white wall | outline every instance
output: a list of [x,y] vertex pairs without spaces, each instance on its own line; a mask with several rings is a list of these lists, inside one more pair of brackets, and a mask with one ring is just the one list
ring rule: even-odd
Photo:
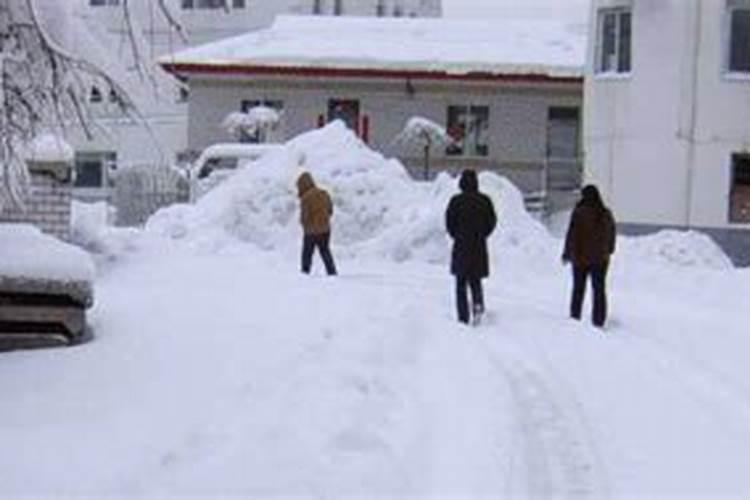
[[[590,42],[585,89],[586,176],[601,187],[621,222],[643,224],[728,227],[728,213],[731,153],[750,146],[750,78],[740,81],[729,79],[723,70],[725,35],[723,0],[595,0],[592,5]],[[623,4],[632,4],[633,22],[632,73],[625,76],[598,75],[593,72],[596,37],[596,11],[599,7]]]

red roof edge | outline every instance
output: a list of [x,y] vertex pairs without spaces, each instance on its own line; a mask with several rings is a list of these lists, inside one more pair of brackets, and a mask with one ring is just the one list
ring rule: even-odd
[[359,69],[308,67],[264,66],[253,65],[229,64],[161,63],[161,66],[168,72],[182,76],[193,74],[236,75],[279,75],[303,77],[357,78],[400,79],[431,80],[469,81],[499,81],[545,83],[567,83],[574,84],[583,82],[583,76],[573,76],[561,77],[539,74],[496,74],[485,72],[473,72],[462,74],[456,74],[440,71],[395,70],[381,69]]

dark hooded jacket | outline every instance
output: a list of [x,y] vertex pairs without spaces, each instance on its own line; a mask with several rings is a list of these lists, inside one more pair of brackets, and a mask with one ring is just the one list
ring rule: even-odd
[[575,266],[583,268],[605,264],[615,251],[616,229],[615,222],[611,211],[604,206],[597,188],[592,185],[587,185],[582,192],[582,197],[573,212],[566,237],[563,259],[572,262]]
[[476,172],[467,170],[462,173],[459,185],[462,192],[451,199],[446,212],[446,229],[454,241],[451,263],[451,272],[457,276],[473,279],[483,278],[489,276],[489,261],[486,240],[495,228],[497,220],[493,204],[489,197],[479,192]]
[[305,235],[319,235],[330,233],[330,219],[333,213],[333,206],[329,194],[324,190],[317,187],[310,173],[304,172],[299,177],[297,181],[297,185],[300,202],[300,220]]

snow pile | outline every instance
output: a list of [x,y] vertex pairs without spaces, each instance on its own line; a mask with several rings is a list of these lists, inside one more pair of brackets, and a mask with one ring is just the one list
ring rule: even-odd
[[695,231],[664,230],[651,235],[635,237],[621,237],[618,242],[618,257],[628,261],[637,262],[646,261],[674,266],[719,269],[728,269],[733,267],[732,262],[715,242],[706,234]]
[[94,276],[94,268],[92,260],[87,253],[82,250],[43,233],[34,226],[22,224],[0,224],[0,276],[4,278],[16,278],[46,280],[57,280],[83,282],[90,282]]
[[[268,155],[238,171],[225,182],[207,194],[194,206],[174,206],[159,212],[146,224],[149,231],[205,246],[216,247],[235,240],[252,243],[263,249],[297,248],[300,235],[296,179],[303,169],[311,171],[318,184],[330,191],[334,200],[333,237],[338,250],[350,255],[382,256],[397,261],[416,259],[432,262],[445,262],[448,258],[450,243],[444,229],[444,211],[451,196],[457,193],[456,181],[444,174],[433,183],[415,182],[399,162],[387,159],[370,149],[339,121],[324,128],[301,135],[273,154]],[[493,200],[499,213],[500,229],[495,237],[501,244],[528,249],[542,247],[550,240],[544,228],[530,217],[524,208],[521,194],[506,180],[489,172],[479,176],[482,188]]]
[[62,137],[49,133],[45,133],[38,136],[27,145],[26,152],[26,160],[29,161],[48,163],[58,162],[63,163],[71,163],[74,161],[75,153],[71,145],[66,142]]
[[[398,262],[410,260],[445,264],[449,259],[451,243],[445,231],[444,212],[451,197],[458,192],[457,180],[443,173],[433,182],[414,181],[398,161],[385,158],[365,145],[340,121],[302,135],[231,174],[227,180],[208,193],[194,205],[176,205],[158,212],[147,223],[147,231],[212,251],[230,246],[238,241],[249,243],[266,250],[297,252],[300,236],[296,179],[302,170],[310,170],[319,185],[330,191],[335,204],[332,235],[337,256],[384,258]],[[509,180],[489,172],[479,174],[481,190],[493,200],[498,216],[498,227],[490,239],[493,259],[526,267],[532,261],[536,267],[545,262],[556,266],[562,251],[562,241],[552,236],[547,229],[527,212],[522,195]],[[647,237],[619,238],[617,260],[720,269],[730,266],[729,260],[709,238],[699,233],[681,233],[672,231]]]

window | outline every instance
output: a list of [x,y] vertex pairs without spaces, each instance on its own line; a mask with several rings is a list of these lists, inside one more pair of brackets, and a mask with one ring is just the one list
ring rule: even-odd
[[730,210],[729,219],[731,223],[750,223],[750,154],[735,154],[732,158],[732,181],[730,193]]
[[729,7],[729,31],[728,70],[731,72],[750,72],[750,2],[734,0],[728,3]]
[[358,100],[351,100],[331,99],[328,103],[328,123],[338,119],[343,121],[349,128],[359,135],[360,108],[360,104]]
[[484,157],[489,155],[488,139],[489,121],[489,106],[449,106],[447,112],[447,129],[454,142],[445,152],[450,156],[477,156]]
[[[254,133],[250,134],[243,131],[240,137],[240,142],[247,143],[266,143],[273,139],[273,132],[278,128],[276,124],[269,127],[259,127]],[[267,107],[276,111],[280,114],[283,113],[284,106],[283,101],[279,100],[255,99],[257,100],[243,100],[241,104],[241,111],[247,113],[252,109],[261,106]]]
[[112,152],[85,152],[76,154],[75,163],[75,187],[86,188],[101,188],[106,187],[107,170],[116,168],[116,153]]
[[610,9],[600,9],[598,19],[596,73],[629,73],[631,69],[632,16],[630,8],[612,8]]
[[313,14],[317,15],[322,14],[322,0],[314,0],[313,5]]
[[334,7],[334,15],[342,15],[343,13],[343,0],[335,0]]
[[90,0],[89,5],[92,6],[116,6],[120,4],[120,0]]
[[[182,0],[181,4],[183,9],[223,9],[228,7],[228,0]],[[245,8],[245,0],[233,0],[232,4],[234,8]]]
[[92,103],[100,103],[103,101],[103,97],[101,92],[99,88],[95,86],[91,88],[91,89],[89,97],[89,102]]

